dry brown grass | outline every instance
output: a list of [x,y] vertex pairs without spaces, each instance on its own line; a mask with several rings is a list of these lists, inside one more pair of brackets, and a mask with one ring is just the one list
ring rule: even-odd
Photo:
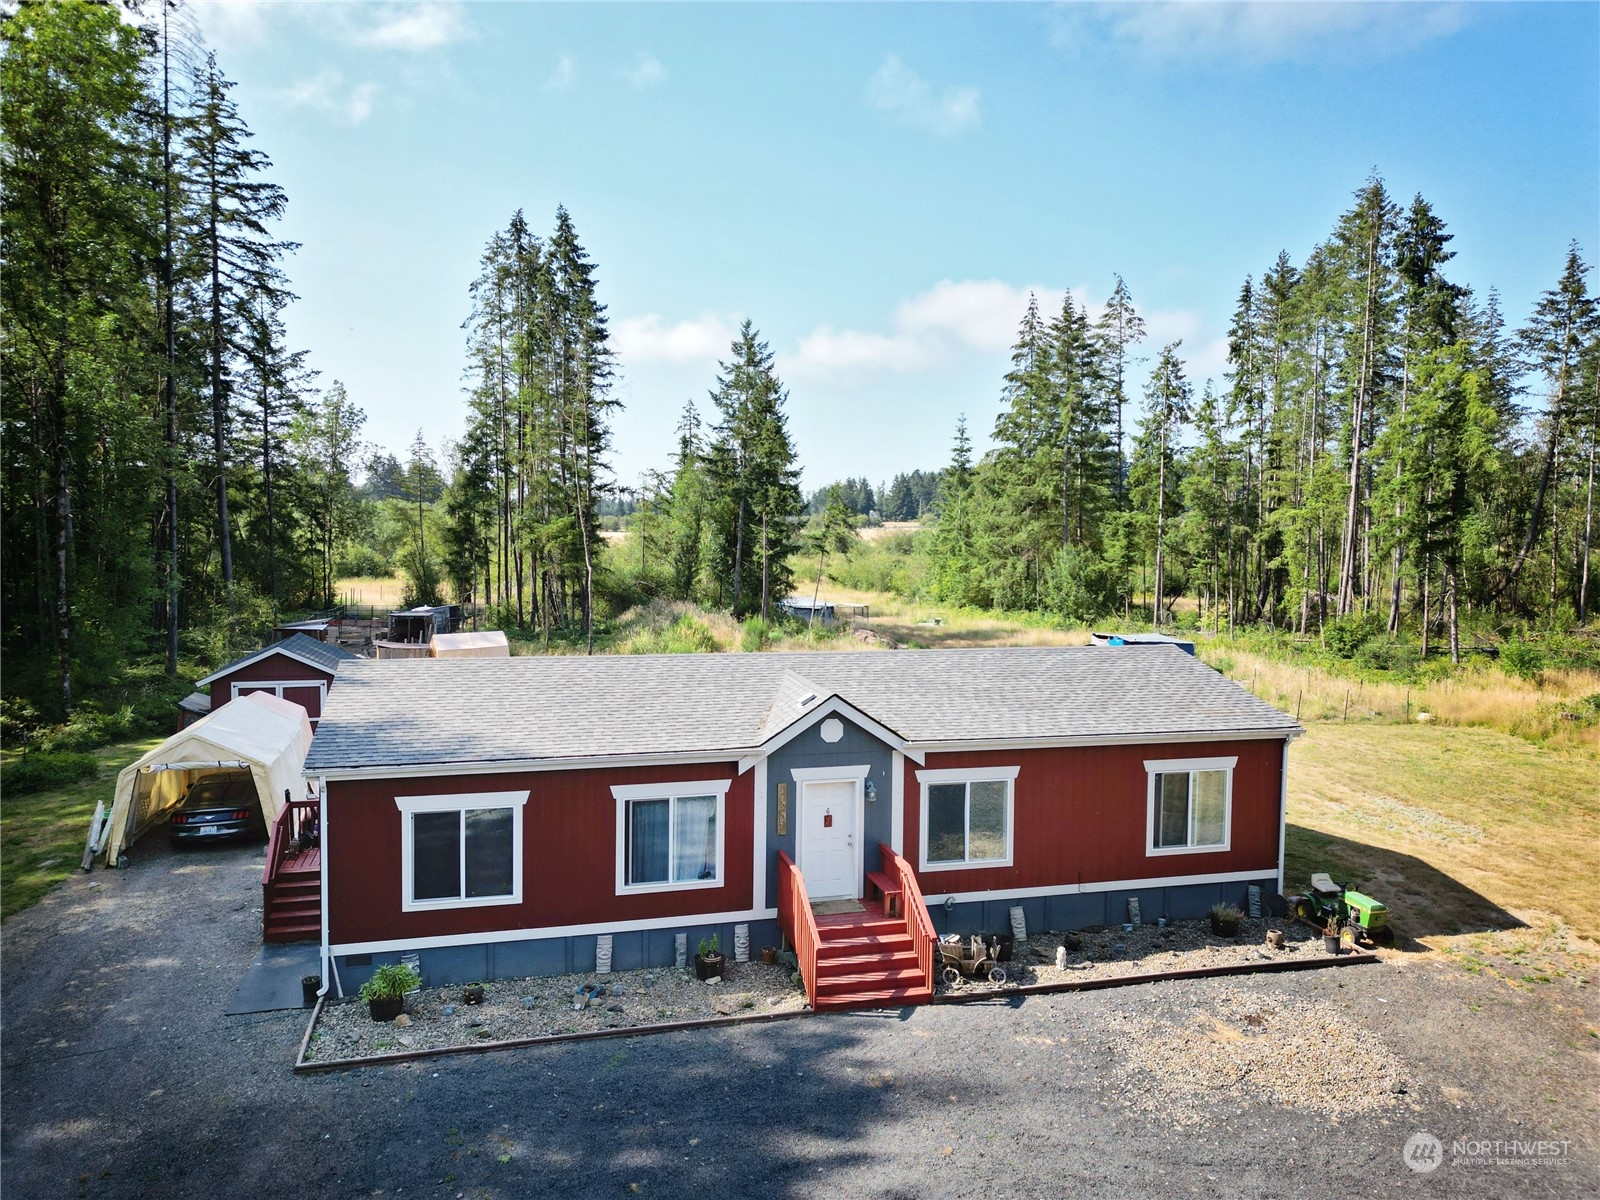
[[1090,638],[1087,629],[1056,629],[1019,618],[955,609],[944,606],[914,602],[880,592],[850,590],[825,581],[820,591],[821,600],[849,604],[866,604],[869,608],[869,618],[855,620],[856,627],[874,632],[901,645],[913,645],[929,648],[947,648],[996,646],[1085,645]]
[[352,605],[398,608],[403,601],[405,581],[398,576],[386,577],[349,577],[336,580],[334,594]]
[[1547,930],[1561,922],[1582,938],[1600,942],[1600,890],[1593,884],[1600,871],[1600,777],[1593,759],[1582,751],[1550,749],[1489,729],[1315,722],[1290,751],[1288,887],[1303,887],[1311,870],[1326,870],[1357,882],[1393,908],[1399,933],[1433,948],[1447,948],[1453,938],[1519,927]]
[[1600,673],[1577,670],[1546,671],[1537,683],[1519,679],[1490,666],[1470,666],[1451,678],[1414,685],[1344,679],[1320,667],[1283,662],[1221,643],[1201,643],[1196,650],[1205,660],[1264,699],[1306,721],[1411,723],[1416,722],[1491,729],[1559,747],[1600,753],[1600,727],[1590,721],[1564,719],[1562,713],[1582,714],[1582,699],[1600,691]]

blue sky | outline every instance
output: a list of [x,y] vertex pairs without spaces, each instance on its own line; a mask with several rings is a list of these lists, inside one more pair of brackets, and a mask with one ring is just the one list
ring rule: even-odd
[[1600,241],[1600,5],[1588,4],[627,5],[228,3],[192,6],[291,202],[282,233],[297,242],[290,336],[367,411],[369,438],[399,453],[420,428],[435,446],[462,431],[466,292],[485,242],[520,207],[538,232],[565,203],[597,265],[621,366],[614,460],[621,483],[666,463],[673,424],[687,399],[702,403],[737,322],[749,316],[777,352],[807,485],[943,464],[959,412],[986,445],[1013,334],[1031,289],[1054,308],[1065,289],[1098,306],[1121,273],[1152,329],[1144,354],[1179,336],[1196,382],[1224,371],[1222,336],[1244,275],[1260,275],[1281,248],[1303,261],[1374,167],[1402,202],[1420,190],[1456,233],[1454,278],[1481,291],[1497,286],[1513,323],[1557,276],[1571,238],[1594,260]]

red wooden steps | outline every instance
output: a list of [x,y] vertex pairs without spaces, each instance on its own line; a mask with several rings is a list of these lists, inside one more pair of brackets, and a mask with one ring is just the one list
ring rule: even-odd
[[923,974],[910,936],[906,933],[903,919],[890,920],[870,913],[825,917],[818,920],[817,973],[814,1006],[817,1010],[894,1006],[919,1003],[931,997],[932,990]]
[[320,939],[322,905],[320,871],[282,871],[266,890],[263,940],[269,942],[290,942]]

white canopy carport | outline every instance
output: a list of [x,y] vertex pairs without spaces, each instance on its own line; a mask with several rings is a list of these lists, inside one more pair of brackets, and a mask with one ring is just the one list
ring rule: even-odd
[[435,658],[474,657],[510,657],[508,638],[504,631],[490,631],[464,632],[445,634],[436,634],[431,641],[429,652]]
[[305,708],[269,693],[253,692],[230,702],[183,729],[119,773],[109,821],[101,838],[106,863],[115,863],[125,848],[179,805],[191,782],[205,773],[220,769],[248,769],[253,777],[269,829],[283,807],[286,793],[296,797],[303,791],[302,768],[313,736]]

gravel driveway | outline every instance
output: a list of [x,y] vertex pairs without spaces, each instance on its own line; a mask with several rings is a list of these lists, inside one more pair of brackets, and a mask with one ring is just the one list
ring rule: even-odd
[[[1432,960],[1400,959],[1346,970],[1201,981],[801,1020],[765,1026],[566,1045],[305,1077],[289,1072],[305,1014],[221,1015],[259,943],[259,847],[174,855],[152,840],[129,871],[80,876],[4,925],[2,1182],[6,1197],[559,1196],[1210,1196],[1594,1196],[1600,1173],[1595,990],[1567,980],[1544,992],[1521,992]],[[1405,1090],[1368,1110],[1329,1116],[1324,1105],[1284,1105],[1282,1077],[1256,1091],[1247,1074],[1198,1087],[1191,1072],[1249,1060],[1182,1053],[1167,1080],[1153,1031],[1170,1025],[1174,1047],[1214,1035],[1226,1043],[1229,1013],[1330,1012],[1348,1033],[1377,1033],[1396,1055]],[[1566,1154],[1476,1166],[1453,1159],[1452,1141],[1568,1140]],[[1444,1166],[1422,1174],[1404,1165],[1401,1146],[1419,1130],[1442,1139]]]

